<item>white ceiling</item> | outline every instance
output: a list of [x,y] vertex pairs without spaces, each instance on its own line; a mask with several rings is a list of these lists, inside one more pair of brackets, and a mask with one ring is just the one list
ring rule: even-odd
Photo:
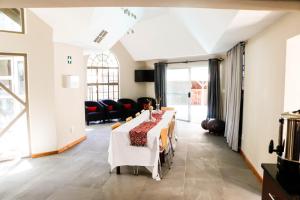
[[[129,8],[137,17],[136,19],[125,14],[124,13],[124,9],[120,8],[33,8],[32,11],[53,28],[53,40],[56,42],[61,42],[75,45],[83,47],[86,50],[100,50],[100,51],[109,49],[126,34],[129,28],[133,26],[143,15],[143,8]],[[108,33],[101,42],[100,44],[93,42],[96,37],[102,30],[108,31]]]
[[282,16],[283,12],[259,11],[233,10],[201,9],[200,8],[164,8],[165,12],[160,12],[154,17],[140,20],[134,27],[135,34],[125,35],[121,40],[122,43],[130,53],[135,60],[170,59],[181,57],[187,57],[202,56],[214,54],[222,54],[239,42],[247,40]]
[[[53,28],[54,36],[54,41],[67,43],[77,45],[82,47],[86,50],[96,50],[100,51],[109,49],[120,40],[125,47],[134,59],[138,61],[160,59],[169,59],[202,56],[214,54],[224,53],[238,42],[246,40],[265,28],[284,14],[282,12],[260,11],[234,10],[209,9],[197,8],[127,8],[137,16],[136,20],[123,13],[125,9],[119,8],[40,8],[30,9]],[[93,40],[103,29],[109,32],[100,44],[94,43]],[[127,34],[127,30],[134,30],[134,34]]]

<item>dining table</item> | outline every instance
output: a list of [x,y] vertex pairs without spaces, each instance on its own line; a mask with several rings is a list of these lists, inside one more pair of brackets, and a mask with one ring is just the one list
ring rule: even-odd
[[[146,144],[142,146],[136,146],[132,144],[130,137],[130,133],[133,129],[142,124],[149,121],[150,111],[146,110],[130,121],[123,124],[117,128],[111,131],[110,138],[108,153],[108,162],[112,170],[121,166],[143,166],[152,173],[152,178],[156,180],[160,180],[159,170],[158,166],[160,157],[160,133],[163,128],[168,128],[170,123],[175,115],[176,112],[173,110],[169,110],[165,111],[160,115],[160,119],[156,119],[152,117],[153,121],[158,120],[152,128],[147,132],[146,139]],[[151,113],[158,113],[163,111],[157,111],[155,110]]]

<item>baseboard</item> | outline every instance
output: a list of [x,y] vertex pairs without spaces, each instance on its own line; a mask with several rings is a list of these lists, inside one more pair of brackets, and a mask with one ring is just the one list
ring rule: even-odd
[[46,152],[34,154],[31,155],[31,158],[37,158],[46,156],[55,155],[53,154],[58,154],[58,151],[49,151],[51,152]]
[[247,165],[255,176],[256,176],[260,183],[264,182],[263,181],[263,179],[258,172],[254,166],[246,156],[242,150],[240,150],[240,153],[241,155],[245,161]]
[[58,150],[54,151],[40,153],[34,154],[31,155],[31,158],[37,158],[41,157],[48,156],[56,154],[62,153],[67,150],[72,148],[83,141],[86,140],[87,137],[86,136],[82,136],[82,137],[68,144],[62,148]]
[[71,143],[70,143],[64,147],[58,150],[58,153],[61,153],[67,150],[72,148],[83,141],[86,140],[87,137],[85,136],[82,137],[76,140]]

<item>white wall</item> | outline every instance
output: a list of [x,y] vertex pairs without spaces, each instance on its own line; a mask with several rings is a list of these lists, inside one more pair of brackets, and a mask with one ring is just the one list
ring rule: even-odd
[[[146,90],[145,96],[147,97],[151,97],[155,99],[155,89],[154,82],[146,82],[145,85],[145,92]],[[146,69],[153,69],[154,71],[154,63],[159,62],[157,61],[147,61],[146,64]]]
[[38,153],[56,150],[57,140],[56,136],[54,108],[54,73],[52,33],[52,29],[32,13],[28,10],[26,10],[25,20],[26,22],[26,34],[17,34],[0,32],[0,52],[11,53],[27,53],[28,61],[28,87],[30,124],[31,140],[32,153]]
[[[278,20],[279,21],[269,27],[249,40],[246,46],[246,62],[245,85],[245,98],[244,105],[243,126],[242,149],[245,154],[254,165],[262,176],[262,171],[260,165],[265,162],[276,162],[276,156],[268,154],[268,144],[271,139],[277,141],[278,135],[278,120],[281,114],[284,110],[284,102],[286,50],[286,43],[288,39],[300,33],[300,13],[291,13]],[[295,73],[300,69],[293,72]]]
[[138,83],[134,81],[134,71],[137,69],[142,69],[146,66],[144,62],[135,62],[131,56],[120,42],[118,42],[113,46],[111,50],[116,56],[119,62],[120,66],[120,83],[119,81],[120,89],[120,98],[130,98],[134,100],[135,100],[139,97],[145,96],[146,94],[145,87],[145,83]]
[[[54,55],[55,77],[55,109],[56,113],[55,117],[56,123],[56,128],[58,143],[58,149],[62,148],[68,144],[80,138],[85,135],[84,130],[85,126],[85,122],[84,101],[85,97],[86,77],[86,65],[84,61],[83,52],[81,48],[65,44],[59,43],[54,43]],[[79,77],[79,88],[65,88],[62,83],[64,75],[75,75]],[[67,59],[68,55],[72,57],[72,63],[70,64],[67,63]]]
[[299,61],[300,45],[300,35],[294,37],[289,39],[287,42],[286,64],[285,79],[285,87],[284,106],[284,110],[286,111],[290,111],[299,110],[300,108],[300,77],[299,79],[300,71]]

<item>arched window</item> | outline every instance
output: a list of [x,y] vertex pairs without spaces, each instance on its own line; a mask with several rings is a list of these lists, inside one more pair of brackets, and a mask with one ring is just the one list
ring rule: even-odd
[[87,100],[97,101],[103,99],[110,99],[117,100],[119,97],[119,64],[117,59],[110,51],[106,51],[99,54],[93,54],[89,56],[87,64]]

